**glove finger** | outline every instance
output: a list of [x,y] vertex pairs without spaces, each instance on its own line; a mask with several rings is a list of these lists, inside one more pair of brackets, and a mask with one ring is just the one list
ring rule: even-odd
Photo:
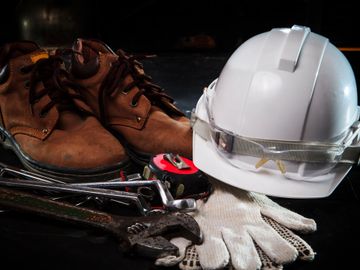
[[297,235],[295,234],[287,228],[283,226],[274,220],[270,218],[264,216],[263,218],[265,222],[271,226],[278,234],[292,245],[298,250],[299,255],[298,257],[299,259],[309,261],[314,259],[315,255],[315,253],[309,244]]
[[263,206],[261,209],[261,213],[265,216],[266,216],[274,220],[290,229],[291,229],[305,233],[308,232],[312,232],[316,231],[316,222],[312,219],[306,218],[294,212],[282,207],[278,205],[273,207]]
[[227,247],[230,254],[231,262],[232,266],[236,269],[243,270],[253,270],[260,269],[261,265],[260,257],[257,252],[253,241],[249,234],[245,230],[241,229],[237,230],[236,233],[228,229],[224,229],[222,232],[222,236],[225,242]]
[[260,258],[261,264],[261,270],[281,270],[283,269],[283,265],[278,264],[272,261],[259,246],[255,243],[256,250]]
[[196,245],[196,249],[198,253],[199,257],[199,262],[203,269],[221,269],[225,267],[229,262],[229,253],[227,249],[225,244],[220,236],[209,234],[204,234],[204,242],[200,245]]
[[177,264],[184,259],[185,255],[186,248],[191,245],[192,242],[189,240],[181,237],[177,237],[170,240],[171,243],[178,247],[179,251],[179,252],[178,256],[174,255],[164,256],[166,257],[159,258],[155,261],[155,265],[160,266],[167,266],[167,267],[176,265]]
[[262,225],[258,224],[257,226],[252,226],[247,229],[249,233],[256,243],[266,254],[272,261],[278,264],[285,264],[293,261],[298,257],[298,252],[294,246],[293,246],[283,238],[269,225],[262,220]]
[[[202,268],[199,261],[199,257],[195,246],[193,245],[194,246],[189,246],[186,251],[185,258],[180,262],[179,267],[182,270],[201,270]],[[261,269],[262,270],[281,270],[283,269],[283,265],[281,265],[277,264],[270,259],[261,249],[255,242],[254,244],[256,248],[256,251],[260,259]],[[228,270],[239,269],[242,269],[238,267],[238,265],[236,269],[233,265],[228,265],[230,266],[226,269]],[[250,268],[243,268],[246,269],[252,269]],[[258,265],[256,269],[259,269]],[[232,259],[232,254],[231,257]]]
[[188,247],[186,251],[186,253],[184,259],[180,262],[179,267],[182,270],[201,270],[202,268],[200,264],[199,258],[195,245],[191,245],[193,246]]

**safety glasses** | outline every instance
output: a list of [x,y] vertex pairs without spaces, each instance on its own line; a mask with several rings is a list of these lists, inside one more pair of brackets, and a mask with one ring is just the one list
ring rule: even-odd
[[[193,114],[194,131],[211,141],[215,149],[228,161],[234,166],[249,170],[257,170],[261,167],[278,170],[283,174],[289,175],[295,173],[291,178],[303,178],[305,176],[313,177],[316,175],[321,175],[329,171],[338,164],[359,164],[360,148],[359,138],[360,130],[360,122],[356,121],[345,134],[340,137],[336,143],[331,143],[300,141],[286,141],[251,138],[240,136],[222,128],[216,125],[212,114],[211,105],[212,96],[208,93],[213,90],[215,84],[213,83],[204,92],[203,105],[206,109],[208,122],[201,119]],[[267,161],[274,161],[269,163]]]

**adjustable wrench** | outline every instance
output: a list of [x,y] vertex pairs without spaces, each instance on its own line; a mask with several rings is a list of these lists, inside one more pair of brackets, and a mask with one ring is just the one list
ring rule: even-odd
[[125,252],[134,252],[147,257],[156,258],[171,255],[177,255],[178,251],[177,247],[169,242],[164,236],[171,238],[181,236],[189,239],[195,244],[200,244],[202,240],[200,229],[196,221],[190,216],[186,214],[177,212],[165,214],[156,214],[148,216],[134,217],[126,217],[111,215],[104,212],[96,211],[74,206],[70,204],[50,200],[45,198],[14,190],[5,188],[0,188],[0,204],[8,208],[20,211],[24,211],[47,217],[102,229],[112,234],[118,238],[120,245]]

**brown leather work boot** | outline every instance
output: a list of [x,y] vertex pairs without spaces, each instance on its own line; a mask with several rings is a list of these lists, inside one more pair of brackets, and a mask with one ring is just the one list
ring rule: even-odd
[[127,150],[129,156],[139,163],[147,163],[150,155],[166,152],[178,153],[183,156],[191,158],[192,152],[192,133],[189,120],[173,103],[173,99],[164,93],[163,89],[151,82],[151,78],[145,74],[141,63],[136,60],[135,56],[127,54],[120,50],[115,53],[105,44],[99,41],[79,39],[74,43],[71,71],[76,81],[85,89],[82,93],[86,101],[96,113],[107,128],[113,131]]
[[122,146],[117,139],[102,126],[91,110],[77,93],[81,87],[69,79],[69,75],[62,67],[62,59],[58,56],[49,56],[47,52],[41,49],[34,42],[20,42],[7,44],[0,48],[0,134],[4,145],[10,147],[17,155],[25,166],[31,170],[55,177],[70,181],[105,179],[114,178],[119,170],[128,163],[128,159]]

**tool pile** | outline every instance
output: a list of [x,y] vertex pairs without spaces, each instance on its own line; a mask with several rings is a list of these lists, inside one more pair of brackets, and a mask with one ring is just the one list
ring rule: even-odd
[[[155,179],[151,180],[143,179],[140,174],[134,174],[105,181],[74,183],[69,183],[44,175],[0,163],[0,205],[6,209],[29,212],[38,215],[102,229],[113,234],[118,238],[120,245],[124,251],[131,252],[144,256],[154,258],[178,254],[178,248],[166,240],[178,236],[184,237],[195,243],[201,243],[201,235],[199,226],[193,218],[185,213],[196,209],[195,199],[191,198],[175,199],[163,181]],[[134,208],[138,211],[131,211],[132,215],[125,216],[120,215],[126,207]],[[165,155],[169,158],[175,158],[183,162],[179,156]]]

